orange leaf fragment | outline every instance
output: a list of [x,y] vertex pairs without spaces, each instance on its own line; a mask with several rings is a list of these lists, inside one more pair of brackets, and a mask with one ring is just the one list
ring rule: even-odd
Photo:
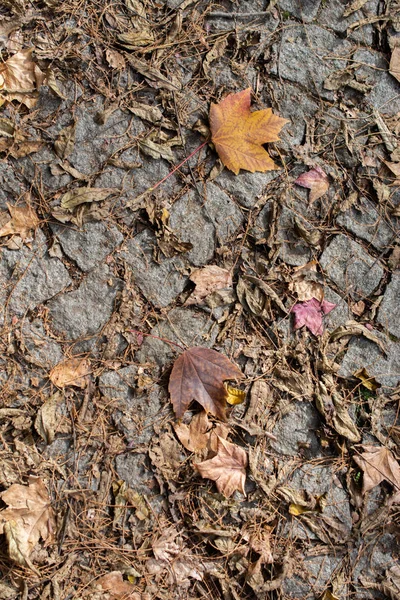
[[203,478],[208,478],[215,481],[217,486],[218,491],[228,498],[237,490],[246,496],[244,487],[246,478],[246,469],[248,462],[247,455],[244,449],[218,436],[217,455],[213,458],[193,465]]
[[169,391],[174,410],[178,420],[182,417],[191,402],[195,399],[207,412],[225,421],[226,400],[227,394],[223,381],[230,379],[235,379],[243,377],[241,371],[225,356],[213,350],[200,347],[193,347],[182,353],[175,362],[169,379]]
[[218,104],[212,104],[210,111],[210,124],[212,136],[212,141],[223,164],[237,175],[240,169],[244,169],[253,173],[257,171],[263,172],[278,168],[263,147],[264,143],[279,141],[279,133],[288,120],[274,115],[271,108],[250,112],[251,98],[251,88],[243,91],[229,95]]
[[90,364],[88,360],[77,357],[71,358],[57,364],[50,372],[49,377],[53,384],[60,388],[71,386],[82,388],[86,387],[87,377],[90,371]]

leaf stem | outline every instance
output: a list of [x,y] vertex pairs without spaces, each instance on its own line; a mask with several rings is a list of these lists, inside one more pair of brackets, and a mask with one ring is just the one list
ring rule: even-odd
[[185,351],[185,348],[184,348],[180,345],[165,338],[160,337],[152,334],[146,333],[144,333],[138,330],[132,329],[134,330],[128,330],[132,333],[139,334],[142,336],[151,337],[159,340],[170,345],[172,345],[178,347],[181,351]]

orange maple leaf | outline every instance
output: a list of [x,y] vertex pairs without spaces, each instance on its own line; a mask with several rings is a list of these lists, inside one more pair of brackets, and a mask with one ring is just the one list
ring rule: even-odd
[[244,169],[253,173],[257,171],[263,172],[278,168],[263,147],[264,143],[279,141],[279,132],[288,120],[274,115],[271,108],[261,110],[253,112],[250,111],[251,95],[251,89],[249,88],[241,92],[229,95],[218,104],[212,104],[210,111],[210,123],[213,142],[220,158],[224,165],[237,175],[240,169]]

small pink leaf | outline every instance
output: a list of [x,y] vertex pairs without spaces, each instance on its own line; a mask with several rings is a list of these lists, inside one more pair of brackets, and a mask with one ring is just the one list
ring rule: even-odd
[[313,298],[305,302],[301,302],[294,305],[291,310],[294,314],[294,330],[298,329],[305,325],[314,335],[322,335],[323,329],[322,317],[335,308],[336,304],[331,303],[324,300],[321,302]]
[[318,166],[305,173],[304,173],[297,178],[294,183],[302,187],[307,188],[311,190],[310,194],[309,199],[311,203],[323,196],[329,188],[329,181],[327,176],[323,170]]

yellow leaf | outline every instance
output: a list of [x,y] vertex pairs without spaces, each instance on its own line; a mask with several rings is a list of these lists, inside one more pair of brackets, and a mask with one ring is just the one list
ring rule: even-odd
[[381,384],[377,382],[375,378],[370,376],[365,368],[360,369],[353,373],[355,377],[361,380],[363,386],[371,391],[375,391],[381,387]]
[[210,111],[210,123],[213,142],[220,158],[224,165],[237,175],[240,169],[244,169],[253,173],[257,171],[263,172],[278,168],[263,147],[264,143],[279,141],[279,132],[288,121],[273,114],[271,108],[250,112],[251,90],[249,88],[241,92],[229,95],[218,104],[212,104]]
[[228,404],[233,405],[237,405],[243,403],[244,399],[245,399],[246,393],[242,390],[233,387],[228,384],[225,384],[226,392],[227,390],[227,395],[226,400]]

